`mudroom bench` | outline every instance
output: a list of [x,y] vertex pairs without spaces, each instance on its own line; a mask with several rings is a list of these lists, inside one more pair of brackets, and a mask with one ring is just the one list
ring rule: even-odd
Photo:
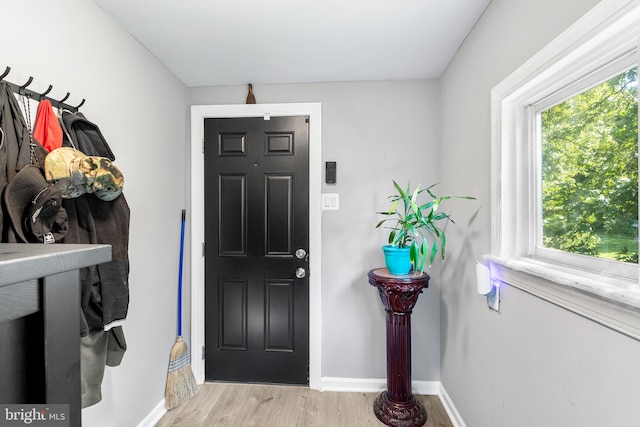
[[17,244],[1,243],[0,248],[0,344],[0,404],[69,404],[69,426],[81,426],[80,355],[80,300],[79,269],[111,261],[111,245],[65,244]]

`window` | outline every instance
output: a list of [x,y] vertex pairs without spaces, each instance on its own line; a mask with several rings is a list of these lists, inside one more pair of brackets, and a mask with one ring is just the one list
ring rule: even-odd
[[541,185],[541,229],[539,247],[553,249],[634,263],[638,263],[638,137],[637,66],[607,80],[537,114],[541,154],[539,173]]
[[[640,308],[640,293],[638,255],[638,76],[640,28],[640,0],[604,0],[564,33],[493,89],[492,94],[492,252],[487,257],[495,267],[494,278],[528,291],[591,318],[600,316],[601,323],[616,323],[616,313],[624,312],[623,306]],[[635,326],[619,325],[615,328],[635,330],[631,334],[640,340],[640,319]],[[592,296],[590,302],[583,298],[585,291]],[[602,301],[610,305],[603,309]]]
[[[556,257],[557,250],[565,252],[564,259],[582,268],[588,267],[595,262],[600,264],[600,268],[612,268],[607,263],[594,260],[591,256],[635,265],[631,266],[617,265],[617,270],[628,277],[634,277],[638,262],[638,83],[635,51],[621,58],[578,81],[568,90],[562,90],[531,107],[536,147],[539,153],[535,160],[537,213],[536,222],[535,255],[552,259]],[[578,254],[583,256],[571,257],[566,254]],[[582,89],[574,95],[576,88]]]

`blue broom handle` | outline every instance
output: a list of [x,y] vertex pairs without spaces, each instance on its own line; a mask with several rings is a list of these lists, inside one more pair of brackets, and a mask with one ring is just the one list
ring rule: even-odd
[[181,226],[180,249],[179,267],[178,290],[178,336],[182,336],[182,286],[183,264],[184,243],[185,221],[186,214],[186,210],[183,209],[182,212]]

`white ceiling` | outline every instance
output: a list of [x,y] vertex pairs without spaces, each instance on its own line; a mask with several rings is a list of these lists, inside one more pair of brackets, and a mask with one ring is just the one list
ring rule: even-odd
[[439,77],[466,36],[491,0],[186,0],[93,0],[161,61],[189,87],[214,85],[290,83],[418,79]]

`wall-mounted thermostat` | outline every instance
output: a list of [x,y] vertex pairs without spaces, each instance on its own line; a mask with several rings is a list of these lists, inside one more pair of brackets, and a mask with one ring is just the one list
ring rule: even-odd
[[326,162],[326,169],[325,180],[327,184],[335,184],[337,180],[337,164],[334,160],[330,162]]

